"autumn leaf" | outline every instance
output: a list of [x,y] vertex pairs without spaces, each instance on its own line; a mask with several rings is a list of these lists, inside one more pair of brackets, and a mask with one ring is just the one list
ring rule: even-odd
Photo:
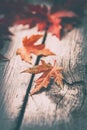
[[[39,5],[31,4],[25,1],[21,0],[12,1],[8,0],[9,1],[5,0],[0,3],[0,11],[1,9],[0,16],[0,25],[2,28],[2,25],[6,27],[7,33],[9,33],[8,28],[10,26],[16,24],[24,24],[22,25],[28,24],[30,28],[37,26],[39,31],[42,31],[48,28],[48,32],[51,32],[52,34],[57,36],[57,38],[61,39],[64,33],[68,32],[66,31],[71,31],[75,26],[79,24],[78,20],[79,21],[81,21],[84,13],[84,11],[87,7],[87,0],[55,0],[51,2],[54,3],[51,7],[48,8],[48,6],[40,4]],[[70,20],[68,18],[72,19],[73,17],[73,22],[70,22]],[[66,25],[66,21],[63,19],[66,18],[68,22]],[[56,23],[56,21],[61,21],[58,23]],[[20,4],[20,9],[19,7]],[[53,21],[54,18],[54,23]],[[69,23],[69,27],[68,25]],[[77,24],[74,24],[75,23]],[[4,32],[5,34],[5,31]]]
[[46,64],[44,60],[41,60],[41,64],[39,65],[37,65],[33,67],[23,71],[22,73],[26,72],[27,73],[31,73],[35,74],[47,71],[51,69],[52,67],[50,63]]
[[[50,14],[48,14],[48,19],[47,17],[48,21],[44,21],[40,23],[38,23],[38,30],[41,31],[47,28],[48,25],[48,32],[51,32],[53,36],[54,35],[57,36],[60,40],[62,36],[62,33],[60,32],[63,32],[65,26],[63,25],[66,23],[63,23],[63,18],[76,18],[79,16],[77,14],[71,11],[65,10],[60,10],[62,11],[58,11],[54,13]],[[70,23],[72,27],[73,29],[72,23]],[[66,27],[67,29],[68,32],[68,27]]]
[[50,79],[53,78],[55,83],[60,87],[64,86],[63,85],[63,78],[62,73],[61,73],[63,69],[61,68],[63,67],[58,67],[55,65],[53,66],[51,66],[49,70],[45,71],[43,71],[43,74],[35,81],[36,83],[35,88],[32,89],[30,93],[32,95],[38,92],[43,88],[47,88],[50,82]]
[[41,60],[41,64],[28,69],[22,72],[37,74],[40,73],[44,73],[35,81],[36,85],[35,88],[32,89],[30,93],[32,95],[38,92],[43,88],[47,88],[50,82],[50,79],[53,78],[55,83],[59,86],[62,87],[63,85],[63,77],[62,72],[63,68],[62,67],[58,67],[55,63],[53,67],[50,63],[45,63],[45,61]]
[[62,9],[64,10],[57,11],[53,13],[51,13],[51,9],[50,8],[50,13],[48,10],[46,6],[42,6],[42,7],[39,5],[27,5],[31,8],[28,8],[29,13],[28,18],[20,19],[20,18],[19,16],[19,20],[16,21],[15,24],[21,24],[26,25],[24,24],[29,24],[30,28],[36,26],[37,24],[38,30],[38,31],[42,31],[48,28],[48,32],[50,32],[54,35],[56,35],[60,40],[61,38],[61,33],[63,29],[64,26],[62,24],[63,18],[67,17],[66,18],[78,17],[78,15],[72,11],[66,10]]
[[[82,20],[80,18],[82,17],[84,13],[83,13],[85,8],[84,8],[87,3],[86,0],[68,0],[64,1],[58,0],[59,1],[54,0],[53,5],[48,9],[49,8],[45,5],[41,6],[42,5],[38,5],[28,4],[26,7],[26,11],[25,9],[26,14],[24,13],[23,15],[26,17],[22,18],[23,17],[19,16],[14,23],[15,24],[21,24],[26,25],[24,24],[29,24],[29,26],[30,28],[36,26],[38,27],[38,31],[42,31],[48,29],[48,32],[51,32],[52,34],[57,36],[57,38],[61,39],[61,38],[66,32],[70,31],[81,22],[78,21]],[[65,19],[67,19],[68,22],[67,23]],[[69,20],[70,18],[71,20],[71,21]],[[72,20],[73,18],[73,22]]]
[[21,59],[27,62],[31,63],[32,58],[31,55],[32,54],[34,54],[38,56],[38,55],[47,56],[52,55],[56,55],[48,49],[46,49],[44,44],[35,45],[35,41],[36,43],[37,41],[38,40],[43,36],[38,34],[36,35],[32,35],[30,38],[26,37],[23,39],[23,47],[18,49],[17,50],[16,54],[21,56]]

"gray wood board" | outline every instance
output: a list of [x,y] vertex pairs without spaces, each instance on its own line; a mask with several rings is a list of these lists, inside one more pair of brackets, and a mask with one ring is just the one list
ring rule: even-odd
[[[52,65],[54,62],[54,60],[56,60],[58,65],[64,67],[63,74],[66,81],[64,84],[64,87],[61,91],[53,82],[49,88],[49,89],[42,91],[42,92],[32,96],[32,97],[29,96],[28,102],[26,107],[24,116],[20,130],[39,129],[43,130],[48,129],[55,129],[63,130],[61,129],[70,130],[86,130],[87,128],[87,110],[86,92],[87,66],[87,59],[86,61],[87,53],[87,23],[86,25],[87,20],[85,19],[82,26],[78,29],[74,29],[65,36],[64,36],[62,40],[60,41],[54,36],[50,34],[48,34],[45,44],[46,44],[46,48],[48,48],[56,54],[56,56],[43,57],[43,58],[46,62],[50,62]],[[25,29],[19,26],[15,27],[11,29],[14,33],[14,37],[13,35],[12,40],[10,43],[6,43],[4,47],[1,51],[2,53],[10,59],[10,62],[0,62],[0,116],[0,129],[3,130],[13,130],[17,124],[17,118],[20,112],[24,99],[29,82],[31,75],[29,74],[21,74],[20,72],[27,68],[35,64],[36,56],[33,55],[33,64],[31,65],[28,64],[23,61],[21,61],[20,56],[16,56],[16,52],[17,48],[21,47],[22,43],[22,39],[25,35],[29,36],[33,34],[37,34],[37,28],[34,28],[30,30],[27,30],[25,25]],[[38,78],[39,75],[36,75],[34,79],[34,80]],[[34,86],[34,81],[32,86],[33,88]],[[42,39],[38,42],[40,43]],[[44,33],[43,31],[42,34]]]

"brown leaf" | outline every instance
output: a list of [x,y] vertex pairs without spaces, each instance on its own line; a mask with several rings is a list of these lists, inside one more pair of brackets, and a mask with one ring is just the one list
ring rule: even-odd
[[38,35],[33,35],[29,38],[26,37],[28,36],[24,37],[23,42],[23,46],[28,46],[33,45],[36,41],[37,43],[37,39],[38,40],[44,35],[42,35],[36,34]]
[[46,62],[42,60],[41,63],[41,65],[38,65],[28,69],[22,72],[26,72],[36,74],[44,72],[43,73],[35,82],[36,84],[35,88],[32,89],[30,93],[32,95],[36,93],[42,89],[43,88],[47,88],[50,82],[51,76],[54,80],[58,85],[58,86],[62,87],[63,85],[63,80],[62,82],[63,78],[62,72],[63,68],[61,67],[57,67],[56,64],[53,66],[51,64],[47,63],[44,63]]
[[25,70],[21,73],[27,72],[25,73],[30,73],[35,74],[47,71],[51,69],[52,68],[51,64],[48,63],[47,65],[44,60],[41,60],[41,64],[39,65],[37,65],[31,68]]
[[27,62],[31,63],[31,59],[32,59],[31,55],[32,53],[36,55],[48,56],[49,55],[56,55],[48,49],[46,49],[44,44],[35,45],[35,41],[36,43],[37,41],[38,40],[43,36],[38,34],[37,35],[33,35],[29,38],[25,37],[23,40],[23,48],[21,48],[17,49],[17,50],[16,54],[21,56],[21,59]]
[[62,82],[63,78],[62,73],[61,73],[63,69],[61,67],[57,67],[55,64],[55,66],[51,66],[51,68],[49,70],[45,71],[44,72],[39,78],[39,79],[36,80],[36,84],[35,88],[32,89],[30,94],[32,95],[36,93],[42,89],[43,88],[47,88],[50,82],[51,76],[54,80],[58,85],[58,86],[62,87],[63,85],[63,80]]

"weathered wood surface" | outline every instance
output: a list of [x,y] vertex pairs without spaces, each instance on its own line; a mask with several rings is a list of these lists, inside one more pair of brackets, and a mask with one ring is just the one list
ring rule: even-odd
[[[46,130],[52,129],[59,130],[86,130],[87,128],[87,100],[86,95],[87,81],[87,23],[87,19],[85,19],[82,26],[78,29],[73,30],[69,33],[60,41],[54,36],[50,34],[48,34],[46,41],[46,47],[48,48],[55,53],[56,53],[56,56],[51,56],[43,58],[44,60],[53,64],[53,63],[56,58],[58,65],[63,66],[64,69],[63,74],[66,81],[64,84],[64,88],[63,89],[59,91],[59,89],[54,83],[52,84],[51,85],[47,91],[45,90],[37,95],[33,95],[32,97],[29,96],[28,102],[25,111],[24,117],[22,121],[21,130],[30,130],[28,129],[37,130],[37,129]],[[16,130],[17,120],[19,114],[22,107],[31,75],[29,74],[21,74],[20,72],[32,65],[30,65],[22,61],[21,60],[19,56],[16,56],[16,52],[17,48],[21,46],[21,42],[23,37],[27,35],[28,36],[32,35],[37,33],[37,28],[34,28],[30,30],[24,29],[26,30],[20,30],[19,27],[14,27],[13,31],[15,35],[12,37],[12,41],[10,43],[6,43],[1,51],[3,54],[7,56],[10,60],[10,62],[1,62],[0,60],[0,130]],[[33,63],[33,65],[36,59],[36,56],[34,56]],[[34,86],[34,82],[32,86],[33,88]]]

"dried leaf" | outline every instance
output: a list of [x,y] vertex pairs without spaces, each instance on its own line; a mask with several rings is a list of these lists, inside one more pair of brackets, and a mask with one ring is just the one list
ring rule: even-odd
[[37,39],[38,40],[44,35],[42,35],[36,34],[38,35],[33,35],[29,38],[25,37],[23,40],[23,45],[26,46],[30,46],[31,45],[32,46],[36,41],[37,43]]
[[[43,88],[47,88],[50,82],[51,76],[54,80],[58,85],[58,86],[62,87],[63,85],[63,80],[62,82],[63,78],[62,73],[61,73],[63,69],[61,67],[57,67],[55,64],[55,66],[51,66],[49,70],[43,72],[43,73],[40,78],[36,80],[36,85],[34,89],[32,89],[30,94],[32,95],[36,93],[42,89]],[[39,70],[39,69],[38,68],[38,70]]]
[[[82,11],[83,13],[83,10],[85,3],[87,3],[86,0],[84,0],[82,3],[82,0],[79,1],[78,4],[77,4],[75,0],[74,1],[70,0],[65,0],[67,1],[56,1],[56,5],[55,3],[53,6],[48,9],[48,7],[46,6],[36,5],[32,5],[28,4],[25,11],[27,15],[24,14],[25,17],[24,18],[20,17],[17,19],[16,20],[15,24],[29,24],[29,26],[30,28],[36,26],[37,24],[38,30],[38,31],[42,31],[48,29],[48,32],[51,32],[52,34],[57,36],[57,38],[61,39],[62,35],[67,32],[72,30],[78,23],[79,24],[80,19],[78,18],[82,17],[82,13],[78,13]],[[65,18],[69,21],[66,25],[66,21],[63,19]],[[71,21],[68,19],[72,19],[72,17],[74,22],[69,22]],[[77,11],[77,7],[79,10],[81,11]],[[83,7],[81,7],[81,3],[82,5]],[[77,24],[73,24],[73,23],[77,23]]]
[[51,76],[54,80],[56,84],[57,82],[58,86],[62,87],[63,85],[63,77],[62,72],[63,68],[61,67],[57,67],[56,63],[53,67],[51,64],[47,63],[44,63],[46,62],[42,60],[41,63],[41,65],[38,65],[28,69],[22,72],[24,72],[36,74],[44,72],[43,73],[35,82],[36,84],[35,88],[32,89],[30,94],[32,95],[36,93],[42,89],[43,88],[47,88],[50,82]]
[[38,40],[43,36],[38,34],[37,35],[33,35],[29,38],[25,37],[23,40],[23,48],[21,48],[17,49],[17,50],[16,54],[21,56],[21,59],[27,62],[31,63],[31,59],[32,59],[31,55],[32,53],[36,55],[42,55],[43,56],[56,55],[48,49],[46,49],[44,44],[35,45],[35,41],[36,43],[37,41]]
[[41,65],[37,65],[31,68],[25,70],[21,73],[27,72],[25,73],[31,73],[35,74],[47,71],[51,69],[52,68],[51,64],[48,63],[47,65],[44,61],[45,60],[41,60]]

